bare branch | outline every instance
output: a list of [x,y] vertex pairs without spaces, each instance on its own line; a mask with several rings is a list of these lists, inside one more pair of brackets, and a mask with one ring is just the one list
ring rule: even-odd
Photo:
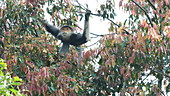
[[[121,26],[117,24],[112,20],[109,18],[105,18],[108,20],[112,23],[118,27],[122,27]],[[126,34],[130,35],[130,34],[127,30],[123,29],[122,29]],[[91,13],[91,15],[97,16],[101,16],[103,15]]]
[[139,5],[136,1],[132,0],[131,1],[137,5],[142,11],[144,11],[145,14],[149,20],[150,23],[153,28],[153,24],[148,14],[147,15],[147,11]]
[[85,48],[90,47],[98,43],[100,40],[99,40],[94,43],[88,46],[85,46],[87,47]]
[[170,76],[169,75],[162,72],[160,72],[156,70],[151,70],[158,73],[168,78],[170,78]]
[[79,7],[80,7],[84,10],[86,11],[87,8],[86,8],[81,4],[78,2],[78,0],[75,1],[78,3]]
[[98,37],[99,36],[103,37],[104,36],[108,34],[102,35],[95,34],[93,33],[89,33]]
[[152,3],[150,0],[147,0],[148,2],[155,11],[156,9],[156,8]]

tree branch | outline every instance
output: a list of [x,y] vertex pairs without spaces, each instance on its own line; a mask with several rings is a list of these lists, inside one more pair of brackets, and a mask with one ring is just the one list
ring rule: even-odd
[[153,24],[148,14],[147,15],[147,11],[139,5],[136,1],[132,0],[131,1],[137,5],[142,11],[144,11],[145,14],[149,20],[150,23],[153,28]]
[[[76,1],[80,7],[81,8],[85,11],[89,10],[86,8],[77,1],[79,0],[76,0]],[[118,27],[122,27],[121,26],[117,24],[112,20],[108,18],[105,18],[108,20]],[[92,15],[101,17],[103,16],[99,14],[89,13]],[[130,34],[127,30],[123,29],[122,29],[126,34],[130,35]],[[83,12],[82,11],[82,13],[83,13]]]
[[84,10],[88,9],[86,8],[81,4],[78,2],[78,0],[75,1],[78,3],[79,7],[83,9]]
[[160,72],[156,70],[151,70],[158,73],[168,78],[170,78],[170,76],[167,74]]
[[[114,22],[114,21],[109,18],[104,18],[110,21],[112,23],[118,27],[122,27]],[[91,13],[91,15],[97,16],[101,17],[103,15]],[[130,34],[127,30],[123,29],[122,29],[126,34],[130,35]]]
[[155,11],[156,9],[156,8],[152,3],[150,0],[147,0],[148,2]]
[[[105,35],[98,35],[99,34],[89,33],[91,34],[97,36],[97,37],[100,36],[102,37],[105,36]],[[107,35],[107,34],[106,35]]]
[[100,40],[97,41],[94,43],[88,46],[85,46],[87,47],[85,48],[90,47],[98,43],[99,41]]

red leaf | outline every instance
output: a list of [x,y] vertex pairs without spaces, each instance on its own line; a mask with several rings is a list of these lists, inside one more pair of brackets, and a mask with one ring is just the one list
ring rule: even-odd
[[105,62],[106,67],[107,66],[111,64],[109,63],[111,63],[109,59]]
[[170,1],[168,0],[164,0],[166,5],[169,5]]
[[123,6],[122,5],[122,2],[124,1],[121,0],[119,3],[119,7]]
[[133,15],[137,15],[136,14],[135,10],[131,10],[131,12]]
[[146,21],[142,21],[142,27],[148,27],[148,25]]
[[31,67],[33,68],[34,67],[34,63],[31,62],[27,60],[25,62]]
[[134,59],[134,57],[130,57],[129,60],[130,63],[133,63]]
[[25,4],[26,2],[26,0],[22,0],[21,2],[20,0],[20,4]]
[[87,51],[84,55],[83,57],[86,59],[90,57],[91,55],[91,51]]
[[127,79],[127,75],[125,74],[123,74],[123,79],[126,80]]
[[121,67],[120,69],[120,73],[121,75],[125,73],[124,72],[125,68]]

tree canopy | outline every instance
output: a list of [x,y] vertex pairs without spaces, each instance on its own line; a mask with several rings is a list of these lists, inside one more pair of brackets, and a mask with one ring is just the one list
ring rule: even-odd
[[[78,0],[2,0],[0,6],[0,58],[2,58],[0,62],[0,95],[14,94],[15,95],[48,96],[82,96],[86,95],[95,96],[109,96],[107,95],[134,96],[167,96],[170,91],[170,86],[169,82],[170,74],[170,0],[119,0],[119,8],[130,15],[124,22],[113,22],[116,15],[115,10],[115,2],[118,2],[117,0],[107,0],[97,8],[95,12],[90,13],[91,17],[100,17],[104,20],[108,20],[110,25],[108,34],[103,35],[90,33],[100,39],[96,48],[90,49],[83,52],[82,60],[78,60],[78,53],[72,48],[70,53],[64,58],[58,55],[58,51],[60,47],[60,43],[56,39],[46,32],[43,25],[40,21],[42,20],[46,20],[45,16],[45,12],[51,16],[51,20],[53,24],[59,27],[63,25],[69,25],[78,30],[82,30],[79,26],[77,22],[81,21],[86,11],[89,10],[88,5],[83,4]],[[48,7],[44,11],[44,7]],[[82,45],[86,48],[88,46]],[[4,85],[9,84],[8,87]]]

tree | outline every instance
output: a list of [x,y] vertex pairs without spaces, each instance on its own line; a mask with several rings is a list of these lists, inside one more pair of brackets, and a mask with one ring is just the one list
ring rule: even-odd
[[20,90],[19,90],[18,86],[21,85],[22,80],[20,78],[16,76],[15,77],[11,77],[9,72],[6,72],[7,66],[7,64],[2,60],[4,59],[0,59],[0,95],[2,96],[6,95],[5,96],[15,95],[20,96],[24,96],[24,94],[21,94]]
[[[78,1],[68,0],[58,0],[54,2],[51,0],[28,0],[24,1],[16,0],[7,0],[2,3],[0,11],[0,38],[0,55],[6,62],[8,66],[8,70],[12,76],[18,76],[24,80],[20,88],[24,94],[33,95],[65,95],[63,96],[72,95],[114,95],[118,94],[123,95],[167,95],[170,86],[168,82],[170,75],[169,65],[170,63],[170,23],[169,17],[170,13],[169,10],[170,8],[168,0],[132,0],[126,1],[120,0],[119,5],[124,11],[130,14],[128,19],[123,22],[113,22],[116,13],[114,13],[114,2],[110,0],[106,0],[105,4],[101,4],[100,8],[96,12],[92,12],[91,16],[97,16],[110,21],[110,28],[108,29],[111,33],[104,35],[92,34],[102,39],[99,42],[99,48],[89,50],[84,52],[82,60],[79,62],[77,54],[73,49],[69,55],[65,58],[61,58],[58,54],[59,45],[57,40],[45,32],[43,26],[38,20],[44,20],[44,10],[42,9],[47,3],[49,7],[45,10],[51,15],[53,24],[59,26],[67,24],[77,28],[79,30],[81,30],[76,22],[82,19],[86,10],[91,10],[86,6],[85,6]],[[151,81],[148,78],[152,75],[155,79]]]

